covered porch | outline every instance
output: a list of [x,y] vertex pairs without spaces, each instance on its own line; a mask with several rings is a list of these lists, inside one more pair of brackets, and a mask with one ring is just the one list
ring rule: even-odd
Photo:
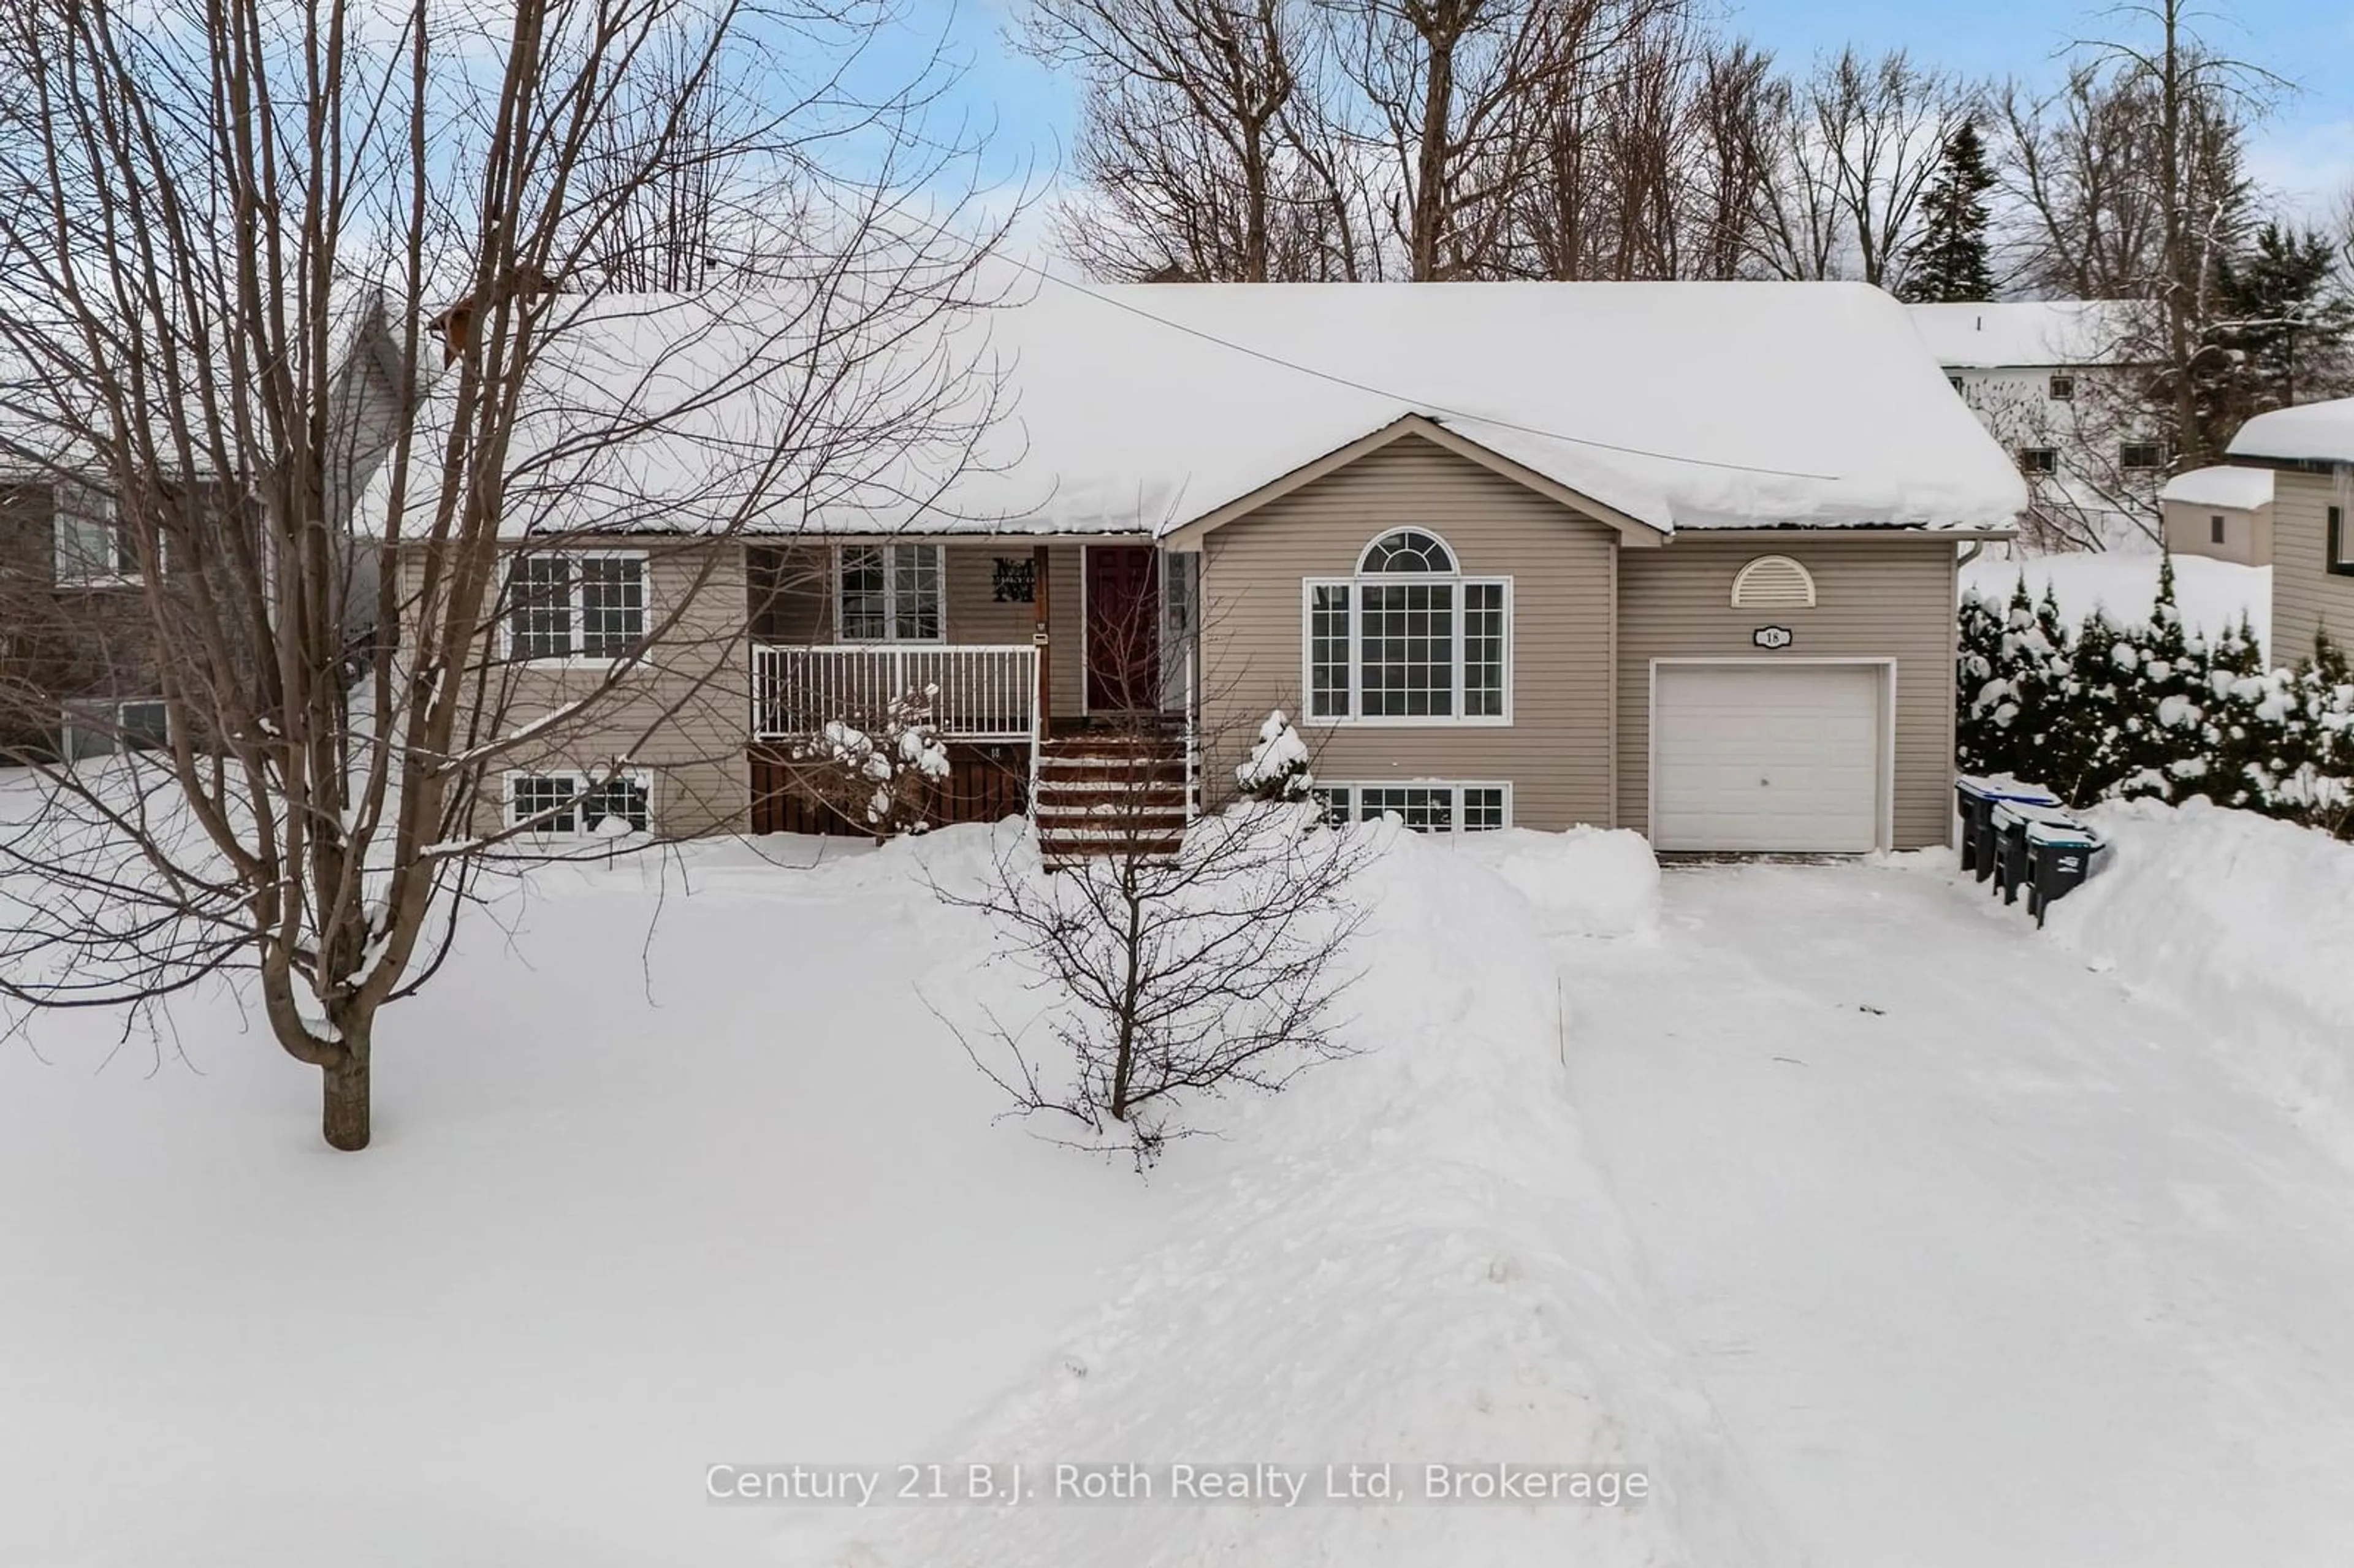
[[1013,535],[749,543],[747,559],[751,631],[749,738],[755,831],[844,831],[792,789],[792,749],[832,721],[871,726],[903,694],[934,687],[933,715],[949,749],[952,775],[937,790],[937,821],[991,821],[1032,810],[1042,765],[1051,768],[1056,744],[1141,730],[1189,756],[1197,667],[1195,556],[1168,554],[1142,536],[1041,539]]

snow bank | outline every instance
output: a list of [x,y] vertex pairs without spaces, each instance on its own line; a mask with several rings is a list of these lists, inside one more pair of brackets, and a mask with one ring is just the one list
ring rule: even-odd
[[1550,935],[1614,938],[1648,935],[1656,931],[1659,897],[1659,867],[1647,838],[1630,830],[1606,830],[1581,826],[1558,834],[1519,829],[1462,836],[1462,853],[1492,870],[1533,905],[1543,930]]
[[[1365,973],[1349,995],[1361,1056],[1314,1069],[1281,1096],[1235,1106],[1223,1139],[1179,1145],[1155,1180],[1175,1185],[1168,1240],[1134,1267],[1109,1306],[995,1408],[944,1443],[941,1462],[989,1461],[1048,1484],[1056,1461],[1139,1465],[1165,1483],[1172,1463],[1397,1464],[1401,1485],[1419,1489],[1424,1464],[1494,1462],[1642,1469],[1658,1491],[1646,1507],[1178,1503],[927,1506],[879,1516],[808,1515],[794,1559],[877,1568],[1023,1564],[1030,1568],[1161,1568],[1222,1563],[1357,1568],[1476,1563],[1758,1563],[1780,1561],[1708,1406],[1666,1344],[1617,1211],[1593,1166],[1565,1088],[1558,974],[1524,903],[1471,857],[1376,822],[1357,830],[1386,841],[1364,890],[1375,912],[1355,954]],[[1591,846],[1559,857],[1564,863],[1625,853]]]
[[2185,1001],[2226,1002],[2239,1027],[2216,1047],[2278,1099],[2354,1126],[2354,847],[2308,829],[2194,800],[2178,808],[2149,800],[2105,804],[2089,818],[2116,847],[2108,870],[2051,908],[2048,927],[2058,939],[2137,985]]

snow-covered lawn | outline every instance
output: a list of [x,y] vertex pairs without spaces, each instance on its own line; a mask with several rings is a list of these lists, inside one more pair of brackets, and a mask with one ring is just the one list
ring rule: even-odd
[[[614,1564],[757,1562],[769,1518],[705,1506],[703,1467],[728,1459],[888,1457],[928,1440],[1047,1351],[1059,1327],[1100,1297],[1100,1274],[1150,1239],[1152,1193],[990,1121],[995,1103],[917,996],[970,992],[979,957],[970,926],[879,857],[855,851],[814,873],[772,867],[739,846],[694,851],[689,897],[651,861],[539,875],[512,938],[482,923],[446,980],[386,1017],[376,1148],[347,1158],[317,1144],[316,1081],[217,997],[176,1007],[173,1035],[122,1044],[101,1019],[43,1016],[0,1056],[0,1559],[12,1564]],[[812,844],[773,839],[762,850],[792,860]]]
[[[2343,910],[2304,927],[2285,909],[2353,903],[2354,849],[2227,813],[2110,808],[2125,861],[2033,930],[1927,854],[1882,864],[1659,870],[1633,834],[1506,832],[1449,847],[1379,828],[1343,1059],[1278,1097],[1228,1101],[1145,1181],[1009,1126],[940,1020],[1023,1001],[973,914],[939,906],[917,874],[973,875],[991,842],[978,828],[803,866],[811,841],[696,846],[665,876],[655,861],[549,870],[385,1032],[376,1148],[355,1159],[315,1146],[313,1084],[217,998],[191,999],[159,1042],[98,1017],[43,1017],[0,1061],[0,1564],[127,1565],[793,1563],[855,1568],[1521,1565],[2323,1564],[2354,1555],[2354,1157],[2334,1138],[2354,988],[2309,978],[2346,939]],[[1641,1507],[1154,1504],[790,1510],[705,1501],[706,1467],[935,1462],[1009,1465],[1231,1465],[1523,1464],[1643,1473],[1657,1494]]]
[[[2124,623],[2147,620],[2156,595],[2160,556],[2153,550],[2012,556],[2005,546],[1993,546],[1961,569],[1962,587],[2005,602],[2023,573],[2031,594],[2040,598],[2047,584],[2053,588],[2065,619],[2073,627],[2095,608],[2104,608]],[[2269,648],[2272,568],[2246,567],[2200,556],[2175,556],[2178,601],[2189,628],[2212,636],[2247,614],[2261,647]],[[2285,650],[2273,656],[2289,664],[2311,650]]]
[[[1960,882],[1941,853],[1903,867],[1762,866],[1669,872],[1662,939],[1648,950],[1561,948],[1579,1010],[1572,1063],[1575,1098],[1668,1308],[1667,1331],[1691,1347],[1695,1376],[1805,1558],[1821,1568],[2343,1564],[2354,1554],[2354,1175],[2238,1062],[2269,1044],[2252,1035],[2325,1027],[2292,1006],[2256,1012],[2196,980],[2162,997],[2088,965],[2069,944],[2107,945],[2116,908],[2087,888],[2073,938],[2046,933]],[[2347,870],[2354,853],[2303,832],[2301,858]],[[2155,861],[2181,835],[2157,822],[2126,847]],[[2265,959],[2243,944],[2244,989],[2264,989]],[[2319,956],[2293,938],[2274,950],[2275,965]],[[2136,892],[2146,900],[2164,873],[2146,868]],[[2165,934],[2185,942],[2196,917]]]

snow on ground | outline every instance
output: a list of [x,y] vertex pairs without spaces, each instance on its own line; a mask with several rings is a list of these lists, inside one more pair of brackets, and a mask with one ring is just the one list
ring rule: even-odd
[[2138,989],[2211,1011],[2221,1030],[2217,1053],[2259,1088],[2354,1158],[2354,848],[2307,829],[2194,800],[2177,809],[2157,801],[2111,802],[2095,809],[2089,818],[2115,849],[2108,869],[2052,909],[2048,922],[2054,938]]
[[[1773,1563],[1777,1532],[1681,1370],[1565,1094],[1560,992],[1531,906],[1474,857],[1407,837],[1371,868],[1352,1058],[1320,1067],[1288,1095],[1222,1106],[1219,1138],[1180,1142],[1149,1181],[991,1120],[998,1102],[928,1007],[1019,1006],[1018,980],[989,959],[979,916],[938,906],[916,872],[974,875],[992,841],[978,828],[796,867],[814,841],[695,846],[668,877],[652,858],[536,873],[506,932],[477,923],[445,979],[390,1017],[380,1044],[377,1146],[348,1158],[316,1146],[314,1083],[217,997],[176,1008],[169,1038],[116,1045],[111,1020],[48,1015],[0,1059],[0,1249],[23,1267],[0,1312],[0,1563],[270,1566],[333,1556],[345,1564],[815,1562],[854,1532],[862,1563],[1034,1563],[1053,1568],[1235,1560],[1373,1564],[1485,1560]],[[1643,1507],[1038,1509],[799,1515],[706,1501],[707,1467],[882,1466],[954,1456],[1024,1460],[1324,1464],[1499,1461],[1645,1474],[1658,1493]],[[1580,923],[1643,920],[1658,874],[1628,834],[1553,842],[1522,834],[1514,879],[1536,887],[1609,883],[1614,909]]]
[[[973,828],[871,853],[791,840],[695,847],[675,862],[549,869],[387,1029],[377,1148],[355,1159],[315,1145],[315,1085],[216,998],[191,1000],[154,1040],[92,1015],[43,1018],[0,1059],[0,1563],[195,1567],[439,1562],[941,1568],[1578,1563],[1853,1568],[2335,1565],[2354,1556],[2354,1162],[2329,1139],[2354,1006],[2342,977],[2354,849],[2224,812],[2117,806],[2101,813],[2122,858],[2036,932],[1931,852],[1883,864],[1657,868],[1634,835],[1510,833],[1451,845],[1377,828],[1347,1060],[1319,1066],[1284,1097],[1228,1101],[1145,1181],[991,1119],[997,1102],[928,1008],[1014,1007],[1022,992],[971,914],[940,907],[917,872],[971,876],[993,842]],[[1640,1507],[1175,1504],[785,1510],[706,1502],[707,1467],[906,1462],[1022,1464],[1048,1490],[1054,1464],[1276,1464],[1320,1487],[1322,1467],[1391,1463],[1409,1496],[1429,1461],[1641,1471],[1657,1494]]]
[[[2248,1031],[2269,1027],[2237,994],[2186,989],[2179,1005],[2101,972],[1967,882],[1940,852],[1908,867],[1765,865],[1670,871],[1657,944],[1557,944],[1580,1016],[1571,1056],[1574,1099],[1669,1309],[1664,1330],[1694,1348],[1696,1378],[1801,1554],[1819,1568],[2079,1568],[2085,1564],[2329,1566],[2354,1560],[2354,1177],[2231,1065]],[[2314,956],[2303,943],[2251,966],[2266,973]]]
[[[110,1020],[48,1015],[0,1050],[0,1253],[13,1266],[0,1301],[0,1563],[55,1565],[493,1563],[589,1568],[769,1562],[771,1519],[708,1506],[704,1467],[735,1457],[892,1456],[928,1440],[1033,1363],[1064,1321],[1100,1299],[1100,1274],[1154,1236],[1153,1194],[991,1120],[996,1102],[917,994],[956,997],[982,986],[973,917],[938,907],[897,854],[848,853],[809,872],[772,867],[747,847],[711,845],[690,852],[691,897],[650,859],[538,875],[513,938],[477,923],[450,975],[387,1016],[379,1044],[377,1145],[361,1157],[333,1155],[316,1141],[317,1081],[217,998],[180,1005],[171,1036],[116,1044]],[[758,851],[790,859],[814,853],[814,841],[764,840]]]
[[[921,1508],[867,1521],[811,1560],[876,1568],[1023,1563],[1064,1565],[1536,1563],[1769,1563],[1784,1561],[1776,1527],[1725,1448],[1704,1402],[1681,1381],[1682,1353],[1659,1337],[1617,1213],[1587,1161],[1580,1119],[1564,1092],[1561,999],[1530,908],[1493,873],[1442,843],[1400,835],[1367,874],[1375,918],[1358,956],[1365,975],[1350,996],[1363,1055],[1319,1070],[1284,1096],[1237,1108],[1224,1143],[1183,1147],[1165,1169],[1170,1229],[1102,1313],[1079,1327],[1062,1352],[945,1446],[943,1463],[990,1462],[1050,1479],[1056,1457],[1140,1467],[1163,1485],[1171,1462],[1276,1460],[1303,1470],[1312,1489],[1299,1507],[1153,1503],[1136,1507]],[[1319,1500],[1324,1465],[1394,1461],[1398,1486],[1416,1495],[1426,1463],[1512,1464],[1644,1471],[1659,1490],[1646,1507],[1368,1507]],[[1528,833],[1520,847],[1562,874],[1628,881],[1620,834],[1556,841]]]
[[[2073,627],[2097,606],[2123,622],[2146,621],[2156,596],[2160,556],[2156,553],[2119,550],[2013,557],[1996,546],[1961,569],[1962,587],[2005,603],[2023,571],[2031,594],[2040,598],[2047,583],[2054,588],[2064,617]],[[2271,568],[2246,567],[2201,556],[2175,556],[2178,602],[2190,628],[2213,635],[2247,614],[2261,645],[2270,650]],[[2274,656],[2287,664],[2311,650],[2285,650]]]

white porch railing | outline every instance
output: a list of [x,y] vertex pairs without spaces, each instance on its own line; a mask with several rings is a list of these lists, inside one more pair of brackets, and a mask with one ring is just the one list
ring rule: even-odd
[[893,701],[909,691],[936,685],[935,715],[943,736],[967,740],[1017,740],[1033,738],[1036,726],[1036,651],[1030,645],[892,644],[810,647],[755,645],[752,651],[752,729],[755,738],[778,739],[810,736],[832,720],[875,723]]

